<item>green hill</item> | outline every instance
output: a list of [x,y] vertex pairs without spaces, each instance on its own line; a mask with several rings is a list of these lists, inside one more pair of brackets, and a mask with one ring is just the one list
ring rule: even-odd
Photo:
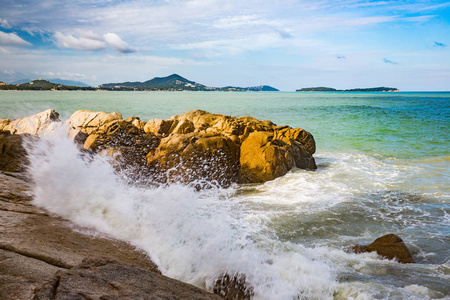
[[302,88],[295,91],[300,92],[394,92],[398,91],[398,89],[389,87],[385,87],[365,88],[358,88],[342,90],[338,90],[333,88],[327,87],[310,87],[308,88]]
[[205,90],[208,88],[201,84],[196,83],[185,78],[177,74],[173,74],[166,77],[157,77],[147,81],[143,82],[131,82],[115,83],[111,83],[103,84],[99,86],[100,88],[113,89],[147,89],[180,90]]
[[0,85],[0,90],[81,90],[93,90],[93,88],[88,87],[68,86],[60,84],[53,83],[46,80],[38,79],[40,80],[35,80],[28,82],[20,84]]

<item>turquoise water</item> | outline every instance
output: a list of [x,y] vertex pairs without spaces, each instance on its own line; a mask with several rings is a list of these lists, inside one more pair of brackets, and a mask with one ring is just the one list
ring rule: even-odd
[[[319,169],[315,172],[295,170],[273,181],[256,185],[235,185],[228,189],[197,191],[185,186],[137,188],[121,182],[104,158],[85,163],[74,145],[65,138],[53,138],[52,149],[45,143],[35,146],[39,151],[29,150],[33,157],[31,169],[36,183],[35,203],[76,222],[130,242],[148,252],[164,274],[210,290],[213,280],[222,273],[243,273],[254,288],[256,299],[450,299],[450,93],[325,93],[129,92],[0,92],[0,118],[19,118],[53,107],[64,120],[79,109],[121,112],[125,118],[138,115],[142,120],[165,118],[195,109],[236,116],[249,115],[259,119],[269,119],[278,124],[304,128],[314,135],[318,149],[315,156]],[[348,254],[344,248],[353,243],[367,244],[386,233],[394,233],[402,237],[418,263],[406,265],[380,259],[374,254]]]
[[0,118],[18,118],[52,108],[60,113],[62,119],[67,119],[75,110],[82,109],[110,112],[114,111],[122,113],[124,117],[139,116],[143,121],[155,118],[168,118],[173,115],[180,114],[196,109],[200,109],[215,113],[237,116],[249,115],[259,119],[269,119],[279,125],[287,124],[293,127],[301,127],[311,132],[316,138],[319,149],[328,150],[350,149],[376,155],[410,158],[433,156],[445,156],[449,154],[448,134],[450,130],[450,93],[268,93],[170,92],[1,92],[0,97]]

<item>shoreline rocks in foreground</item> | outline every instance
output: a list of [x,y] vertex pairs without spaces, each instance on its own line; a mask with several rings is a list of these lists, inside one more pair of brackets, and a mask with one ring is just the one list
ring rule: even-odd
[[[233,117],[197,110],[174,116],[167,120],[155,119],[146,122],[134,117],[124,120],[119,113],[96,112],[80,110],[74,113],[65,123],[68,128],[68,135],[81,146],[92,153],[105,153],[116,158],[120,168],[129,170],[136,176],[163,183],[180,182],[186,184],[194,182],[214,183],[220,186],[228,186],[232,183],[262,183],[284,175],[294,168],[313,170],[317,168],[313,156],[315,149],[314,137],[308,132],[300,128],[292,128],[288,126],[278,126],[267,120],[261,121],[251,117]],[[62,123],[59,119],[59,114],[50,109],[44,112],[24,118],[15,120],[6,119],[0,120],[0,131],[9,131],[14,134],[30,134],[38,137],[52,132]]]
[[[161,275],[157,267],[148,256],[126,243],[93,233],[88,235],[89,230],[75,225],[32,204],[31,192],[33,185],[26,171],[27,157],[22,142],[55,130],[59,120],[56,112],[50,110],[25,120],[0,120],[0,271],[0,299],[66,299],[79,298],[98,299],[102,298],[127,299],[135,298],[170,299],[220,299],[220,297],[190,285]],[[217,161],[220,167],[230,156],[234,161],[231,168],[226,170],[224,182],[235,180],[246,182],[253,180],[266,180],[271,173],[280,176],[291,167],[303,164],[314,170],[315,165],[312,156],[315,150],[314,138],[304,130],[276,126],[269,121],[259,121],[250,117],[235,118],[196,111],[166,120],[153,120],[145,122],[133,117],[124,121],[119,114],[111,114],[79,111],[67,121],[72,139],[82,147],[94,153],[119,154],[122,163],[142,155],[143,159],[137,160],[136,165],[149,171],[168,168],[171,163],[166,156],[181,154],[182,158],[195,157],[192,161],[179,160],[178,164],[184,167],[192,167],[202,159],[212,159],[212,167]],[[253,288],[245,282],[245,274],[232,275],[224,274],[215,282],[214,292],[228,299],[250,299],[253,295]],[[281,170],[266,164],[262,166],[252,162],[251,158],[257,159],[258,155],[277,158],[270,161],[281,162]],[[385,258],[390,256],[371,246],[355,246],[354,252],[376,251]],[[399,245],[398,239],[388,236],[387,243]],[[386,239],[382,239],[380,245],[386,248]],[[200,176],[194,173],[187,180]],[[256,149],[255,155],[251,150],[253,144]],[[243,166],[242,161],[248,162],[249,166]],[[400,263],[399,255],[394,255]]]

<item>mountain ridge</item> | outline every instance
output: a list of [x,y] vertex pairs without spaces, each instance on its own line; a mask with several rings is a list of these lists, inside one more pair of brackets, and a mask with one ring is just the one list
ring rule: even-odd
[[130,82],[130,81],[118,83],[108,83],[99,85],[100,89],[129,90],[133,89],[142,90],[182,90],[205,91],[278,91],[280,90],[267,85],[263,85],[252,87],[235,87],[231,86],[221,87],[209,87],[204,85],[187,79],[177,74],[173,74],[165,77],[158,77],[142,82]]

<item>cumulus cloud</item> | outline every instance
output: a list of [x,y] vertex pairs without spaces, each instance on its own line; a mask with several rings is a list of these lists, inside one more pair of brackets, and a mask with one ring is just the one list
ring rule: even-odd
[[108,44],[116,51],[122,53],[130,53],[138,51],[134,48],[130,46],[117,35],[118,34],[112,33],[107,33],[103,35],[103,37]]
[[16,34],[14,33],[7,33],[0,31],[0,45],[20,46],[31,46],[32,44],[24,40]]
[[71,34],[64,34],[60,32],[57,32],[53,35],[56,41],[56,45],[61,48],[69,48],[77,50],[91,51],[95,51],[102,50],[106,49],[108,44],[114,51],[121,53],[132,53],[137,51],[137,50],[121,39],[117,34],[113,33],[107,33],[102,36],[90,30],[85,30],[75,29],[75,35]]
[[71,48],[77,50],[93,51],[102,50],[106,48],[106,43],[89,34],[82,34],[78,37],[71,35],[66,35],[60,32],[55,32],[54,36],[57,46],[61,48]]

